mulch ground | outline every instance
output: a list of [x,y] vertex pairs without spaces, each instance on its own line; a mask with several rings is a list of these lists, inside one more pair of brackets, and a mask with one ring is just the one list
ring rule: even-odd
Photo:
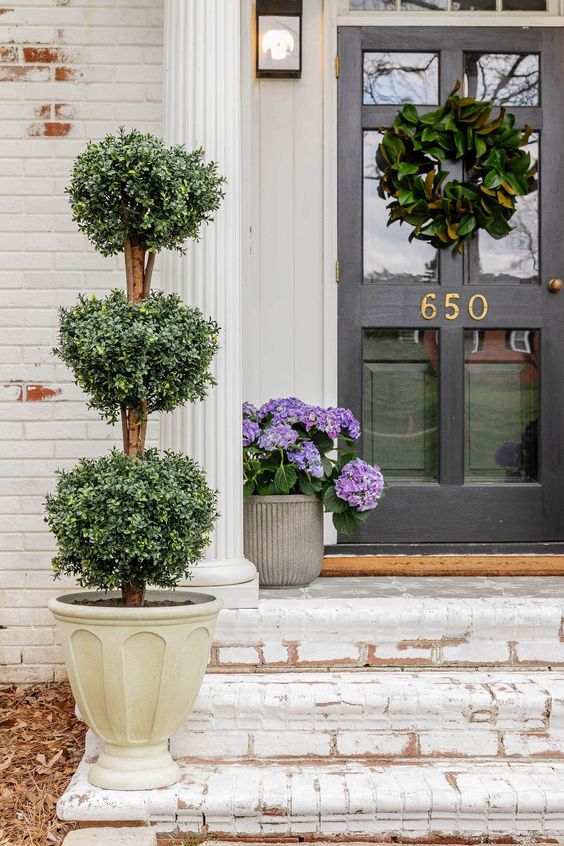
[[58,846],[73,825],[57,821],[55,803],[66,787],[83,753],[85,726],[75,718],[74,701],[67,683],[29,687],[11,687],[0,689],[0,846]]

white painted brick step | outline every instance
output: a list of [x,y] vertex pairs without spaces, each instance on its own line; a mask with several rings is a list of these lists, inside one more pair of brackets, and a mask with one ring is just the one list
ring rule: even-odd
[[414,765],[362,763],[312,765],[242,764],[188,764],[181,782],[173,787],[154,791],[112,792],[91,787],[86,780],[87,765],[82,763],[57,808],[62,819],[82,822],[139,822],[155,825],[159,831],[199,831],[206,825],[208,831],[221,835],[244,835],[268,838],[290,836],[398,838],[409,841],[429,841],[434,837],[446,837],[469,841],[478,838],[524,840],[562,839],[564,835],[564,762],[462,762],[457,760]]
[[[227,759],[330,757],[334,759],[358,757],[416,758],[454,756],[477,757],[564,757],[564,673],[534,671],[527,674],[510,670],[493,672],[479,671],[424,672],[377,671],[336,673],[308,672],[271,674],[207,675],[192,714],[170,742],[174,758]],[[98,753],[99,740],[89,731],[85,750],[90,759]]]
[[214,672],[354,667],[467,667],[484,666],[539,667],[564,666],[564,598],[561,581],[555,578],[539,579],[465,579],[453,577],[436,579],[397,579],[381,578],[321,579],[305,590],[262,591],[259,609],[224,610],[220,615],[209,668]]
[[564,672],[522,672],[504,671],[399,672],[395,671],[331,673],[308,672],[272,674],[207,676],[192,714],[172,740],[171,749],[174,758],[188,757],[205,759],[321,757],[438,757],[442,756],[499,757],[564,756]]

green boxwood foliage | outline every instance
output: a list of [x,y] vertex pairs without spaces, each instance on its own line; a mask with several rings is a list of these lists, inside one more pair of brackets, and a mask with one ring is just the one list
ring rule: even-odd
[[122,252],[126,241],[142,246],[152,252],[168,249],[183,252],[186,238],[198,239],[200,224],[211,220],[222,199],[224,178],[220,176],[215,162],[205,163],[203,148],[188,152],[181,146],[167,146],[160,138],[134,130],[128,133],[121,129],[117,135],[109,135],[101,141],[88,143],[85,151],[76,158],[67,190],[75,222],[99,252],[107,256]]
[[125,583],[174,588],[179,579],[189,577],[189,567],[201,558],[216,517],[216,496],[207,485],[204,473],[195,462],[183,455],[167,452],[161,455],[152,449],[132,458],[116,450],[97,460],[83,459],[70,471],[60,471],[56,493],[46,497],[47,521],[58,542],[58,554],[53,561],[55,575],[74,575],[80,587],[92,587],[103,590],[118,589]]
[[208,369],[218,346],[218,326],[213,320],[205,320],[198,309],[185,305],[176,294],[168,294],[158,291],[138,303],[128,300],[124,293],[116,290],[103,299],[81,296],[76,306],[60,309],[59,347],[55,351],[65,364],[71,368],[80,387],[90,395],[90,405],[105,419],[116,422],[122,406],[141,414],[143,401],[147,400],[147,411],[169,411],[184,403],[204,398],[209,386],[216,383]]

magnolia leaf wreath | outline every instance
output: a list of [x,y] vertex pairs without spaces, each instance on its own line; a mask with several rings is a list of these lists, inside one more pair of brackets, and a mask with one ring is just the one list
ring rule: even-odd
[[[413,227],[408,239],[427,241],[437,248],[453,247],[454,252],[460,252],[465,241],[482,229],[498,240],[513,230],[509,223],[516,210],[516,197],[527,194],[535,188],[536,165],[532,166],[530,154],[522,148],[527,144],[532,130],[527,126],[523,129],[514,128],[515,116],[501,108],[498,116],[491,120],[491,103],[457,95],[461,83],[457,83],[444,105],[432,112],[420,115],[414,105],[406,104],[397,115],[391,128],[383,128],[384,135],[376,153],[376,162],[381,174],[378,187],[379,197],[390,200],[388,225],[396,221]],[[450,172],[442,169],[444,161],[462,160],[467,181],[447,180]]]

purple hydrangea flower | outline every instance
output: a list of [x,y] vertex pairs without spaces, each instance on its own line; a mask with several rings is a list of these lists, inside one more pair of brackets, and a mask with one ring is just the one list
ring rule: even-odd
[[249,419],[256,420],[258,415],[258,409],[252,403],[248,402],[244,402],[242,406],[242,410],[243,418],[247,418]]
[[256,439],[260,433],[260,429],[259,425],[255,421],[244,418],[243,421],[243,445],[248,446],[252,444]]
[[[300,421],[309,432],[314,427],[321,431],[330,434],[330,430],[334,429],[335,423],[329,418],[329,410],[318,406],[304,406],[300,414]],[[330,435],[332,437],[336,437],[336,435]]]
[[306,406],[302,401],[294,397],[289,397],[270,400],[262,405],[258,412],[258,416],[261,420],[271,413],[273,422],[297,422],[300,418],[302,411]]
[[303,441],[287,448],[287,452],[288,460],[300,470],[307,472],[310,476],[321,478],[324,474],[320,453],[315,445],[309,441]]
[[278,447],[282,448],[286,448],[297,441],[298,437],[298,433],[289,425],[285,423],[273,423],[264,430],[260,435],[257,442],[260,448],[265,450],[270,451]]
[[345,433],[355,440],[360,436],[361,429],[359,423],[349,408],[331,408],[329,410],[340,424],[341,433]]
[[376,507],[383,491],[384,481],[380,468],[376,465],[372,466],[368,464],[361,459],[357,458],[345,465],[335,483],[335,491],[337,496],[346,502],[357,511],[367,511]]
[[335,407],[331,407],[326,409],[318,406],[305,406],[299,418],[306,429],[308,431],[314,427],[320,431],[324,432],[330,437],[334,439],[346,432],[353,439],[359,438],[360,433],[360,425],[350,410],[345,408]]

